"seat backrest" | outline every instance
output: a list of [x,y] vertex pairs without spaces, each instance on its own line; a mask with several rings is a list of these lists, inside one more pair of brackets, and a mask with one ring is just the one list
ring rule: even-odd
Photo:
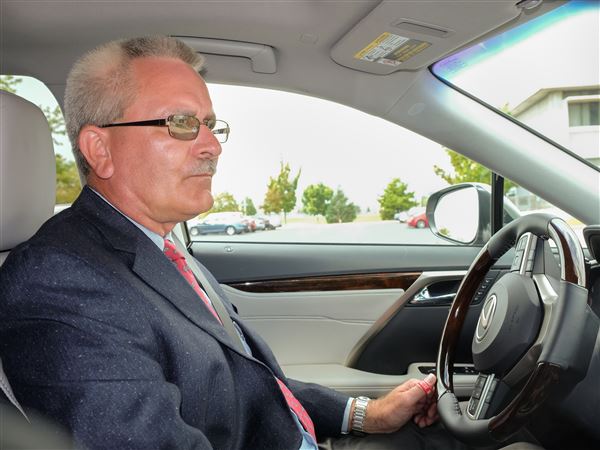
[[18,96],[4,91],[0,91],[0,266],[11,249],[30,238],[45,221],[53,214],[56,187],[55,174],[55,161],[52,137],[48,123],[43,113],[37,106]]
[[[0,266],[3,263],[11,249],[30,238],[47,219],[52,216],[55,200],[55,160],[51,132],[47,121],[41,110],[33,104],[16,95],[0,90]],[[20,412],[25,414],[16,400],[6,377],[0,359],[0,401],[4,395]]]

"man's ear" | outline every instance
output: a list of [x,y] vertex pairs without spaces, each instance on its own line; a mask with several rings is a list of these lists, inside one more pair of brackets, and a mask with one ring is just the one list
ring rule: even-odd
[[92,125],[85,125],[80,131],[78,139],[79,147],[82,153],[95,175],[101,179],[108,179],[114,174],[114,166],[111,153],[109,136],[106,130]]

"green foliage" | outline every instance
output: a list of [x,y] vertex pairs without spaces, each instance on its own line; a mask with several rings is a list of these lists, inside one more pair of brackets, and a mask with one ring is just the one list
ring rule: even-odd
[[436,165],[434,165],[434,173],[450,184],[455,184],[465,182],[478,182],[490,184],[491,179],[490,170],[478,163],[450,149],[444,149],[450,158],[450,162],[453,168],[453,173],[447,171]]
[[15,93],[17,88],[17,85],[22,82],[22,79],[11,75],[0,75],[0,89],[8,92]]
[[[453,168],[453,172],[448,172],[434,164],[434,173],[450,184],[454,184],[466,182],[475,182],[491,184],[491,171],[485,167],[478,163],[450,149],[444,149],[450,158],[450,162]],[[505,179],[504,186],[505,192],[515,184],[509,180]]]
[[66,127],[63,114],[61,110],[58,105],[54,109],[50,109],[50,107],[43,107],[39,105],[47,119],[49,125],[52,132],[54,144],[57,145],[60,143],[55,136],[66,136]]
[[291,169],[288,163],[280,162],[280,171],[276,178],[270,177],[264,201],[262,207],[265,213],[277,213],[284,212],[284,221],[286,220],[288,212],[292,211],[296,204],[296,190],[301,171],[300,169],[295,177],[291,178]]
[[302,197],[303,208],[305,213],[312,215],[325,215],[330,202],[334,194],[332,189],[322,183],[309,185],[304,191]]
[[331,200],[327,208],[325,216],[327,223],[344,223],[351,222],[355,220],[360,209],[359,207],[350,202],[341,189],[338,188]]
[[393,219],[396,212],[406,211],[418,204],[418,203],[415,199],[414,192],[408,192],[408,185],[400,180],[399,178],[395,178],[386,187],[383,194],[378,199],[380,207],[380,216],[382,220],[389,220]]
[[282,195],[277,185],[276,179],[270,178],[262,207],[265,213],[278,213],[282,211]]
[[65,204],[72,203],[78,196],[81,190],[81,186],[78,171],[74,161],[67,161],[61,154],[55,155],[56,165],[56,204]]
[[209,212],[212,213],[219,212],[240,211],[240,207],[233,195],[227,192],[223,192],[214,196],[214,202],[212,207]]
[[246,197],[243,202],[243,211],[244,215],[251,216],[255,215],[257,212],[257,210],[251,198],[247,197]]

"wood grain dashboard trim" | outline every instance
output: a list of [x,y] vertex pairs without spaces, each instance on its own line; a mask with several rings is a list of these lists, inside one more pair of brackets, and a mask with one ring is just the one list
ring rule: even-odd
[[262,293],[271,293],[317,291],[369,290],[374,289],[408,289],[422,273],[416,272],[393,272],[391,273],[378,273],[343,275],[315,276],[270,280],[226,283],[231,287],[245,292]]

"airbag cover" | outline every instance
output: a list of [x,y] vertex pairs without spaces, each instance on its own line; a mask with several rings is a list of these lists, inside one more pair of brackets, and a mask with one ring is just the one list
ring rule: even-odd
[[533,343],[539,332],[542,316],[542,309],[533,280],[529,277],[520,275],[516,273],[510,273],[505,275],[492,286],[484,303],[472,342],[473,361],[477,370],[486,373],[504,374],[512,367]]

